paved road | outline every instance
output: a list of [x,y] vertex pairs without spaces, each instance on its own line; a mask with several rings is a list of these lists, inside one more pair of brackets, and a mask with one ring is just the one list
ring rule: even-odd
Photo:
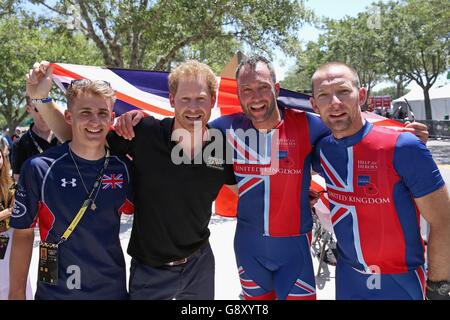
[[448,190],[450,190],[450,165],[439,165],[439,169],[443,178],[446,183]]
[[427,144],[428,149],[430,150],[436,162],[437,163],[441,165],[447,165],[448,168],[450,168],[450,140],[430,140]]
[[450,186],[450,140],[430,140],[427,144],[428,149],[430,150],[432,154],[434,159],[438,165],[441,173],[443,177],[446,182],[447,186]]

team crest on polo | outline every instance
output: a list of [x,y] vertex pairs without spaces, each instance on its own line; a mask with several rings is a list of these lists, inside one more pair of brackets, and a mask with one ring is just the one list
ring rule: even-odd
[[16,199],[14,202],[14,206],[11,213],[11,217],[14,218],[19,218],[25,215],[27,211],[27,208],[21,203]]
[[110,189],[122,188],[124,181],[123,176],[120,172],[120,174],[109,174],[111,175],[104,174],[102,180],[102,188],[103,190]]

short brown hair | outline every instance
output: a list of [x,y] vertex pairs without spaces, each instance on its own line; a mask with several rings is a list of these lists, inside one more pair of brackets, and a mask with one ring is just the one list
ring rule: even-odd
[[208,65],[199,62],[195,60],[189,60],[184,62],[175,68],[169,75],[168,84],[169,82],[169,92],[174,95],[176,94],[179,82],[182,77],[189,77],[189,76],[197,78],[204,77],[207,83],[208,88],[210,92],[211,96],[216,96],[217,91],[218,87],[218,83],[216,77],[214,73]]
[[352,74],[353,78],[352,82],[355,87],[359,89],[360,87],[360,80],[357,72],[354,68],[347,64],[342,62],[336,61],[331,61],[333,62],[329,62],[322,65],[316,70],[311,78],[311,83],[312,95],[314,95],[314,83],[313,83],[317,74],[332,67],[344,67],[348,69]]
[[114,104],[116,99],[116,91],[112,89],[111,85],[107,82],[102,80],[94,80],[85,79],[81,80],[72,81],[66,93],[67,106],[69,110],[73,104],[75,99],[82,93],[88,93],[94,95],[100,96],[111,100],[112,104]]
[[275,70],[273,65],[269,60],[262,56],[258,55],[254,55],[249,57],[245,57],[239,64],[236,70],[235,76],[236,80],[239,80],[240,72],[243,67],[249,65],[252,71],[254,71],[255,70],[258,63],[261,63],[266,65],[270,73],[273,83],[277,83],[276,81],[276,77]]

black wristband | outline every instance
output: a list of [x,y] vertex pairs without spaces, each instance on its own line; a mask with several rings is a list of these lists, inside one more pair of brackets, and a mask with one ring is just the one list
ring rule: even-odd
[[434,282],[434,281],[427,280],[427,284],[426,297],[429,300],[450,300],[450,281],[447,280]]

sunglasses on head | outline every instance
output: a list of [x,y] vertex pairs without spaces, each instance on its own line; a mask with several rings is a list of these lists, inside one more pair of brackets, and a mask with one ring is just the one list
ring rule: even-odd
[[77,80],[71,80],[69,87],[76,86],[85,86],[90,84],[94,82],[98,82],[108,86],[111,87],[110,83],[108,81],[102,80],[97,80],[83,79],[79,79]]

